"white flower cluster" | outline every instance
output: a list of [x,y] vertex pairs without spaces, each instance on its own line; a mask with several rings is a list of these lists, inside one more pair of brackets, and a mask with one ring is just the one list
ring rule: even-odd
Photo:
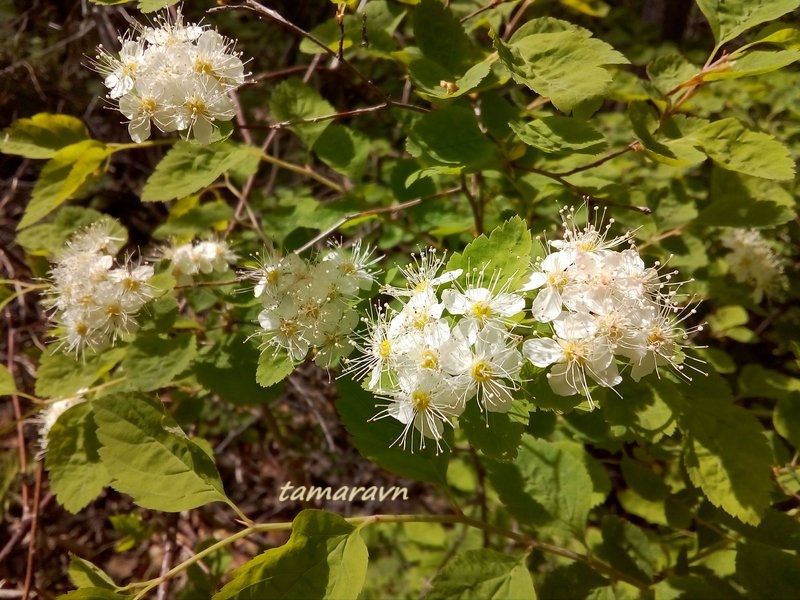
[[152,122],[163,132],[188,131],[201,143],[206,144],[210,142],[216,121],[230,121],[235,113],[235,106],[227,93],[244,83],[245,75],[240,53],[234,51],[234,43],[207,26],[195,24],[184,24],[180,11],[173,23],[167,18],[161,18],[154,27],[137,27],[120,39],[121,47],[118,53],[110,53],[101,46],[94,64],[95,69],[103,76],[109,99],[117,102],[118,109],[129,121],[128,129],[132,139],[138,143],[150,137]]
[[612,388],[622,381],[620,365],[630,365],[630,377],[635,381],[665,365],[670,365],[680,374],[683,370],[685,340],[691,332],[701,330],[703,326],[687,329],[681,323],[694,312],[694,308],[680,308],[676,303],[677,288],[682,284],[671,282],[675,272],[660,274],[657,267],[647,268],[634,246],[620,250],[613,249],[630,240],[630,233],[610,240],[607,236],[614,219],[604,228],[591,222],[580,229],[576,224],[573,209],[562,211],[564,239],[548,242],[552,249],[538,265],[522,289],[538,290],[532,308],[534,319],[551,325],[553,337],[538,337],[526,340],[523,345],[523,355],[538,367],[552,367],[547,375],[550,386],[556,394],[567,396],[579,393],[586,395],[590,407],[594,407],[589,382]]
[[372,257],[372,251],[357,242],[349,249],[336,246],[321,254],[311,261],[307,261],[294,254],[283,257],[275,255],[262,259],[260,265],[247,275],[256,281],[254,293],[265,306],[257,317],[266,345],[285,350],[295,364],[304,361],[310,350],[316,363],[323,367],[332,367],[352,351],[353,346],[349,338],[358,322],[358,316],[354,308],[363,290],[369,289],[374,283],[376,272],[372,267],[378,259]]
[[753,300],[757,303],[761,301],[765,295],[772,297],[779,296],[788,286],[788,280],[784,272],[784,261],[775,251],[761,233],[753,229],[731,229],[722,236],[721,240],[723,245],[730,250],[726,257],[731,272],[736,281],[753,287]]
[[52,428],[64,412],[73,407],[85,401],[86,387],[78,390],[74,397],[58,399],[48,403],[35,419],[35,421],[39,426],[39,435],[40,455],[44,454],[48,449],[49,434]]
[[194,243],[189,243],[167,248],[163,251],[163,258],[170,260],[170,272],[175,277],[177,285],[186,285],[191,283],[195,275],[226,271],[229,265],[236,261],[238,257],[224,241],[207,240]]
[[65,329],[64,340],[69,351],[81,351],[86,348],[99,349],[115,339],[120,333],[134,331],[137,325],[134,316],[150,298],[148,282],[153,275],[153,267],[145,264],[134,265],[128,258],[123,266],[115,266],[114,259],[123,240],[113,236],[107,223],[98,222],[70,239],[51,271],[53,285],[51,303],[56,319]]
[[434,439],[440,452],[445,423],[452,426],[471,398],[476,398],[481,410],[506,413],[510,408],[523,358],[517,347],[522,338],[511,333],[510,328],[525,308],[525,298],[512,293],[493,276],[486,280],[486,270],[469,273],[464,287],[452,286],[439,293],[438,286],[456,281],[463,272],[459,269],[439,274],[445,259],[431,250],[422,251],[411,265],[401,270],[408,284],[402,288],[386,287],[382,291],[400,300],[401,308],[395,309],[386,304],[368,324],[359,347],[363,355],[348,364],[347,371],[359,377],[369,376],[365,385],[387,403],[375,418],[394,417],[406,426],[395,442],[406,448],[410,437],[413,452],[415,430],[419,432],[419,447],[424,449],[426,438]]

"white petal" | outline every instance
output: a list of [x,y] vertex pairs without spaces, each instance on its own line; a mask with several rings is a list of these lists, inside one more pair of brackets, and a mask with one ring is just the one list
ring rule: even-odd
[[562,309],[562,301],[561,294],[556,290],[552,288],[545,288],[539,292],[534,300],[531,311],[534,317],[541,322],[549,322],[558,317]]
[[540,367],[545,367],[557,362],[565,360],[565,356],[563,350],[556,340],[549,338],[539,338],[527,340],[523,343],[523,354],[534,365]]

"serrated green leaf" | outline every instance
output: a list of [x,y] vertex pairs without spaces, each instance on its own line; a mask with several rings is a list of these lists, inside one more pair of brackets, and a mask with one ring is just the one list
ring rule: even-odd
[[177,4],[180,0],[139,0],[137,7],[144,13],[153,12]]
[[673,575],[657,583],[653,588],[655,595],[655,600],[721,600],[721,591],[719,587],[718,582],[710,577],[703,577],[695,575],[689,576],[683,576]]
[[513,291],[517,282],[527,275],[529,268],[532,243],[531,235],[525,222],[518,216],[514,216],[491,232],[489,236],[481,235],[468,244],[462,253],[454,253],[447,264],[446,270],[462,269],[466,272],[476,269],[487,268],[487,273],[497,278],[500,287],[508,283],[509,289]]
[[492,66],[497,60],[497,56],[492,54],[469,68],[463,75],[456,77],[438,64],[426,58],[422,58],[412,61],[409,66],[409,73],[413,81],[425,95],[441,99],[456,98],[472,91],[484,80],[491,71]]
[[160,239],[179,238],[187,241],[211,231],[220,229],[220,225],[224,227],[234,214],[233,209],[226,203],[220,200],[209,202],[201,204],[175,216],[171,214],[166,223],[158,227],[153,234],[153,238]]
[[[281,122],[305,119],[329,115],[336,112],[332,105],[321,97],[317,91],[299,79],[291,78],[280,83],[273,91],[269,105],[274,119]],[[332,120],[323,120],[318,123],[294,125],[289,128],[300,137],[307,147],[312,147],[325,130],[330,126]]]
[[34,224],[46,216],[67,200],[77,197],[91,181],[100,176],[100,167],[113,152],[111,148],[100,142],[93,140],[85,140],[64,147],[56,151],[43,168],[37,180],[23,216],[17,227],[18,231]]
[[694,133],[700,147],[719,167],[753,176],[781,181],[794,179],[795,171],[794,161],[788,148],[769,134],[746,129],[742,123],[732,117],[713,122]]
[[35,388],[37,396],[49,398],[62,398],[74,395],[79,389],[89,387],[109,371],[121,360],[125,353],[124,348],[115,348],[92,354],[86,354],[82,357],[64,353],[52,344],[42,355],[37,373]]
[[768,369],[759,364],[746,364],[741,369],[738,381],[739,388],[737,396],[741,398],[768,398],[776,400],[787,398],[791,395],[800,393],[800,378],[791,376],[772,369]]
[[513,463],[487,462],[489,477],[501,500],[515,517],[526,524],[534,526],[550,525],[582,538],[591,503],[593,488],[592,481],[584,465],[569,452],[549,442],[524,435],[517,456]]
[[626,434],[630,434],[638,438],[652,442],[656,442],[666,435],[670,435],[674,432],[676,424],[674,415],[671,408],[658,394],[656,390],[642,382],[623,381],[617,389],[620,394],[609,394],[602,405],[603,414],[610,425],[624,430]]
[[133,598],[133,596],[120,594],[105,588],[92,587],[90,588],[84,588],[72,591],[66,594],[58,596],[55,600],[123,600]]
[[495,146],[481,131],[475,114],[469,107],[457,104],[453,104],[427,113],[412,125],[407,142],[407,149],[412,156],[423,157],[436,164],[467,168],[485,165],[493,157]]
[[526,123],[509,123],[512,130],[522,142],[548,153],[559,153],[563,152],[585,154],[597,154],[606,148],[607,143],[603,135],[591,125],[574,118],[555,116],[549,116]]
[[696,122],[673,118],[664,123],[666,129],[672,127],[670,139],[666,137],[666,131],[661,132],[658,140],[654,132],[658,127],[658,118],[654,110],[643,101],[635,101],[629,105],[628,114],[636,136],[645,148],[647,156],[659,162],[675,167],[689,167],[701,164],[706,160],[706,155],[696,148],[696,144],[692,138],[686,139],[677,124],[688,124],[686,135],[692,130],[696,128]]
[[214,462],[203,449],[189,439],[174,421],[163,410],[162,405],[131,395],[114,395],[101,398],[93,402],[97,433],[101,446],[99,453],[103,464],[111,475],[113,488],[128,495],[141,507],[168,512],[179,512],[214,502],[229,502],[225,494]]
[[13,377],[5,365],[0,365],[0,395],[11,395],[16,393],[17,388]]
[[437,573],[426,596],[427,600],[466,600],[470,599],[493,600],[535,600],[536,596],[531,577],[526,565],[525,556],[515,557],[489,549],[479,549],[462,552],[446,563],[445,567]]
[[60,504],[73,514],[77,513],[99,496],[103,489],[111,483],[111,478],[100,460],[98,452],[99,444],[96,433],[96,427],[90,404],[85,402],[68,409],[61,415],[50,430],[48,437],[48,449],[45,463],[51,488]]
[[239,173],[253,174],[258,169],[258,149],[226,140],[204,145],[183,141],[179,141],[166,153],[146,182],[141,194],[142,201],[165,201],[188,196],[209,186],[221,175],[234,169]]
[[282,386],[276,386],[268,392],[257,381],[257,368],[259,364],[259,350],[242,334],[235,334],[223,339],[195,362],[195,371],[198,381],[210,391],[219,395],[225,400],[234,404],[251,404],[262,403],[274,398],[276,393],[280,393]]
[[273,347],[266,347],[261,352],[258,359],[258,364],[256,372],[256,380],[259,385],[263,387],[270,387],[280,382],[288,376],[294,369],[294,364],[288,353],[282,350],[277,350]]
[[795,393],[788,397],[780,399],[776,404],[773,415],[773,422],[778,433],[792,444],[796,449],[800,448],[800,393]]
[[679,426],[684,435],[684,463],[692,483],[702,489],[709,501],[745,523],[757,525],[770,503],[770,493],[772,489],[772,456],[758,420],[747,411],[731,403],[731,394],[724,380],[710,372],[708,376],[695,378],[692,384],[679,388],[664,379],[657,383],[651,382],[678,416]]
[[68,570],[69,579],[76,588],[91,588],[91,587],[114,590],[118,587],[109,576],[98,567],[92,563],[83,559],[76,555],[71,555]]
[[82,121],[70,115],[43,113],[38,113],[32,117],[19,119],[0,133],[0,153],[18,155],[33,159],[44,159],[53,157],[57,151],[65,147],[88,139],[88,133]]
[[748,597],[757,600],[771,600],[795,597],[800,585],[800,559],[795,555],[784,552],[764,544],[750,541],[737,547],[736,564],[736,578],[748,592]]
[[[560,26],[561,31],[554,31],[553,19],[543,20],[535,19],[525,25],[528,29],[517,31],[508,44],[492,31],[492,37],[501,61],[505,64],[515,81],[527,86],[542,96],[550,99],[554,106],[562,112],[569,113],[583,101],[605,95],[611,82],[611,73],[603,67],[607,65],[628,64],[628,60],[606,43],[592,37],[589,31],[567,23]],[[550,30],[540,33],[527,33],[540,27]],[[535,21],[544,21],[541,25]]]
[[187,333],[182,333],[172,337],[167,337],[147,332],[141,332],[130,346],[121,364],[121,372],[126,378],[126,389],[133,391],[150,391],[169,386],[178,375],[188,368],[196,354],[196,341],[194,335]]
[[660,54],[653,59],[647,66],[647,75],[658,90],[664,95],[674,90],[678,86],[691,79],[700,72],[701,69],[691,63],[679,53],[673,51]]
[[561,4],[579,13],[594,17],[606,17],[611,7],[607,3],[601,0],[558,0]]
[[723,44],[735,38],[742,33],[760,24],[774,20],[794,10],[800,6],[800,0],[695,0],[708,21],[718,46]]
[[233,579],[214,596],[214,600],[263,600],[297,598],[309,600],[319,599],[356,600],[364,584],[368,562],[368,552],[358,529],[337,515],[319,510],[304,510],[293,521],[292,533],[288,542],[281,547],[268,550],[236,570]]
[[[418,480],[445,483],[449,456],[445,451],[437,454],[435,442],[430,441],[422,451],[415,445],[413,453],[395,443],[403,430],[403,424],[391,418],[372,420],[380,410],[376,405],[379,401],[350,378],[337,379],[338,396],[336,407],[353,444],[362,455],[384,468],[401,476]],[[445,441],[452,438],[449,432],[445,432]]]
[[570,598],[595,598],[594,591],[607,585],[609,582],[590,567],[580,562],[575,562],[568,565],[561,565],[548,572],[544,573],[543,581],[539,586],[538,600],[564,600],[565,590],[569,590]]

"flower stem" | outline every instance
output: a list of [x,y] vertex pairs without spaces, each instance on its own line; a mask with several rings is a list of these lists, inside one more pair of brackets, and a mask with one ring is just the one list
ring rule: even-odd
[[325,185],[331,189],[343,195],[346,191],[340,184],[324,176],[317,173],[308,167],[302,167],[270,155],[266,153],[262,153],[260,157],[262,161],[311,178]]

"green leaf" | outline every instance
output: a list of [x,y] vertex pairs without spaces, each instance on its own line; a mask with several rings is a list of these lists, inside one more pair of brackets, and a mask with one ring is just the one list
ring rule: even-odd
[[56,151],[43,168],[35,185],[29,202],[17,229],[23,229],[42,219],[64,202],[80,195],[88,184],[100,176],[100,167],[111,154],[113,150],[104,144],[94,140],[85,140],[64,147]]
[[780,399],[776,404],[773,415],[773,421],[776,430],[779,434],[790,442],[796,449],[800,448],[800,393],[795,393],[788,397]]
[[412,156],[423,157],[437,165],[453,165],[466,168],[483,166],[494,156],[495,146],[481,131],[473,110],[466,105],[452,104],[443,108],[429,112],[415,122],[408,133],[407,148]]
[[697,0],[698,5],[708,21],[718,46],[723,44],[735,38],[742,33],[760,24],[774,20],[796,9],[800,4],[800,0]]
[[102,462],[113,479],[111,484],[114,489],[129,495],[140,507],[169,512],[179,512],[214,502],[229,502],[224,493],[219,475],[212,459],[201,447],[190,440],[174,421],[163,410],[162,405],[131,395],[105,396],[93,402]]
[[61,415],[51,429],[48,436],[48,449],[45,462],[51,487],[61,505],[74,514],[78,512],[99,496],[103,488],[111,484],[111,478],[100,460],[98,452],[99,444],[96,433],[96,427],[91,408],[91,404],[84,402],[68,409]]
[[631,523],[614,515],[609,514],[604,516],[601,524],[603,540],[602,546],[598,549],[598,555],[608,561],[611,566],[635,578],[651,581],[656,573],[666,566],[666,557],[659,547],[658,542],[651,534]]
[[76,588],[88,588],[93,587],[114,590],[118,587],[109,576],[98,567],[92,563],[83,559],[76,555],[71,555],[68,570],[69,579]]
[[95,222],[101,222],[109,227],[112,235],[123,240],[127,240],[128,232],[116,219],[92,209],[76,206],[64,206],[54,214],[54,218],[50,222],[40,223],[27,228],[17,235],[16,242],[24,248],[27,253],[41,256],[54,257],[62,250],[65,243],[75,232]]
[[569,598],[591,598],[595,600],[600,600],[599,595],[595,595],[595,590],[606,585],[610,582],[586,564],[579,562],[574,562],[568,565],[561,565],[544,574],[544,580],[539,587],[539,600],[565,600],[565,591],[569,590]]
[[33,159],[41,159],[52,158],[58,150],[88,139],[88,133],[82,121],[70,115],[44,113],[40,113],[28,118],[18,119],[0,133],[0,153],[18,155]]
[[150,391],[169,386],[177,376],[186,370],[196,355],[196,343],[194,335],[187,333],[179,334],[173,337],[167,337],[147,332],[143,332],[134,340],[121,364],[121,372],[126,378],[126,386],[127,390],[144,391]]
[[665,379],[650,384],[657,386],[660,394],[678,416],[679,426],[684,435],[684,463],[692,483],[702,489],[709,501],[745,523],[757,525],[770,503],[770,493],[772,489],[772,456],[758,420],[747,411],[731,403],[731,394],[724,380],[711,372],[708,376],[695,378],[691,384],[678,387]]
[[[296,78],[291,78],[280,83],[273,91],[269,104],[274,119],[280,122],[298,120],[330,115],[336,112],[332,105],[321,97],[319,93],[301,80]],[[331,123],[331,120],[323,120],[318,123],[294,125],[289,128],[300,137],[307,147],[313,147],[318,139]]]
[[511,514],[524,523],[534,526],[551,525],[582,538],[591,503],[593,484],[584,464],[570,452],[544,440],[524,435],[517,456],[513,463],[487,462],[490,481]]
[[72,591],[66,594],[58,596],[55,600],[122,600],[134,598],[132,596],[119,594],[111,590],[104,588],[93,587],[89,588],[84,588]]
[[515,400],[512,405],[511,410],[505,413],[487,413],[482,411],[476,403],[468,403],[464,413],[459,416],[459,425],[474,448],[480,451],[487,457],[499,460],[512,460],[516,455],[519,442],[528,423],[528,407],[522,402]]
[[736,578],[748,592],[748,597],[757,600],[771,600],[795,597],[800,586],[800,559],[794,554],[790,554],[760,543],[750,541],[737,547],[736,564]]
[[72,396],[82,388],[89,387],[114,367],[121,360],[125,353],[124,348],[113,348],[94,354],[86,354],[80,358],[70,354],[63,354],[54,343],[42,355],[37,373],[35,387],[36,395],[42,397],[62,398]]
[[277,384],[287,377],[294,369],[294,364],[288,353],[283,350],[278,350],[273,347],[269,346],[262,350],[259,356],[256,374],[256,380],[259,385],[263,387],[268,387]]
[[179,140],[164,156],[148,179],[141,193],[141,200],[146,201],[165,201],[187,196],[207,187],[223,174],[235,169],[237,173],[252,174],[258,169],[258,149],[226,140],[204,145]]
[[668,51],[655,57],[647,66],[647,74],[650,79],[659,92],[665,95],[673,90],[678,86],[691,79],[702,70],[691,63],[684,57],[680,54],[674,51]]
[[530,122],[522,124],[513,122],[509,124],[513,132],[526,144],[548,153],[562,153],[597,154],[606,148],[607,144],[603,135],[593,127],[584,122],[574,118],[555,116],[549,116]]
[[[437,453],[435,444],[431,439],[422,451],[415,445],[413,453],[394,443],[402,433],[403,424],[390,417],[372,420],[380,410],[375,406],[378,402],[375,397],[349,378],[337,379],[338,396],[336,407],[353,444],[363,456],[384,468],[401,476],[422,481],[445,483],[449,456],[445,452]],[[452,437],[446,431],[445,440]]]
[[466,272],[476,269],[487,268],[487,274],[496,277],[501,286],[508,282],[510,290],[514,290],[516,284],[528,274],[532,244],[532,238],[525,222],[518,216],[514,216],[491,232],[489,236],[481,235],[468,244],[462,253],[454,253],[447,264],[446,270],[462,269]]
[[699,146],[719,167],[757,177],[776,180],[790,180],[794,178],[795,170],[794,162],[788,148],[769,134],[746,129],[743,124],[733,117],[710,123],[695,133]]
[[365,169],[370,150],[370,141],[365,135],[357,131],[334,122],[322,132],[313,145],[314,152],[331,168],[347,176],[352,180],[356,182],[360,181]]
[[675,125],[680,122],[685,125],[693,121],[679,121],[674,118],[665,122],[666,127],[673,126],[671,140],[657,140],[654,132],[658,127],[658,118],[654,110],[643,101],[633,101],[628,108],[628,114],[636,136],[645,148],[647,156],[659,162],[675,167],[689,167],[701,164],[706,160],[706,155],[697,149],[691,140],[684,139],[684,133]]
[[466,600],[470,599],[491,600],[535,600],[536,596],[531,577],[526,565],[526,556],[515,557],[489,549],[479,549],[462,552],[446,563],[443,569],[439,571],[431,583],[431,588],[426,596],[426,600]]
[[671,576],[655,584],[653,588],[655,595],[655,600],[720,600],[722,596],[718,583],[709,577],[689,576]]
[[461,76],[455,76],[438,64],[426,58],[414,59],[409,65],[409,74],[414,82],[425,95],[441,99],[456,98],[472,91],[484,80],[491,71],[491,67],[497,60],[497,56],[493,54],[472,66]]
[[12,375],[5,365],[0,365],[0,395],[11,395],[17,392],[16,384]]
[[765,228],[774,227],[790,221],[796,217],[795,198],[782,185],[768,179],[753,177],[716,167],[712,170],[710,186],[710,203],[701,210],[697,218],[697,223],[717,227],[734,227]]
[[337,515],[319,510],[304,510],[294,519],[292,531],[289,541],[281,547],[268,550],[250,561],[235,571],[233,579],[214,596],[214,600],[262,600],[300,598],[307,600],[321,599],[356,600],[364,584],[368,563],[368,552],[358,529]]
[[441,66],[454,76],[461,76],[470,65],[474,63],[475,51],[469,38],[462,25],[454,13],[437,0],[423,0],[413,12],[413,29],[415,41],[424,57]]
[[[606,43],[593,37],[588,30],[553,19],[533,19],[517,32],[507,45],[496,33],[491,32],[495,47],[502,61],[516,82],[527,86],[542,96],[550,99],[554,106],[562,112],[569,113],[584,101],[606,94],[613,75],[603,66],[618,64],[628,64],[628,60]],[[536,33],[527,33],[538,29],[550,30]]]
[[601,0],[558,0],[562,5],[579,13],[594,17],[606,17],[611,7],[607,3]]
[[265,391],[257,382],[257,367],[259,363],[259,352],[244,334],[234,334],[223,339],[195,362],[195,371],[198,381],[207,389],[234,404],[251,404],[262,403],[273,398],[275,394]]
[[180,0],[139,0],[138,5],[139,10],[144,13],[152,12],[177,4]]
[[656,442],[666,435],[671,435],[675,429],[675,418],[671,408],[659,395],[657,391],[644,382],[638,383],[630,381],[625,381],[616,388],[620,394],[608,394],[602,406],[604,416],[609,424],[615,428],[615,433],[621,437],[629,434],[649,442]]

